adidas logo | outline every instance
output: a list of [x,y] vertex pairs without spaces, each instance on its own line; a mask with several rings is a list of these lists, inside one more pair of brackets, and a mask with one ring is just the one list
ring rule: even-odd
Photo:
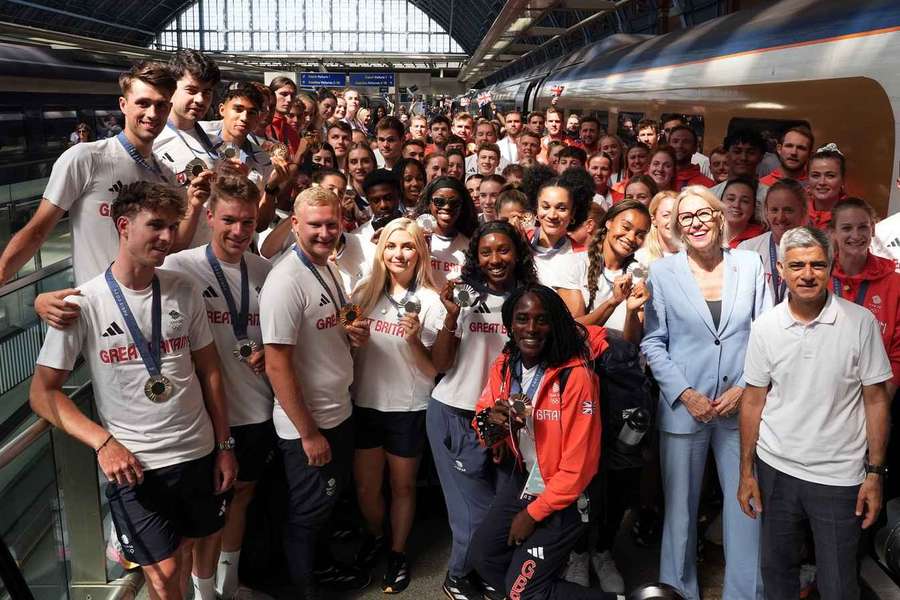
[[330,304],[330,300],[324,293],[320,295],[320,299],[319,306],[321,307]]
[[108,327],[102,335],[102,337],[110,337],[118,335],[122,335],[125,333],[118,324],[114,320]]
[[900,248],[900,237],[897,237],[887,243],[886,246],[890,248]]
[[210,298],[215,298],[219,297],[218,293],[216,292],[214,288],[210,285],[202,293],[203,297]]
[[174,163],[175,161],[173,157],[168,153],[164,153],[163,156],[164,159],[171,163]]
[[490,314],[491,312],[490,308],[488,307],[486,303],[482,301],[475,310],[475,312],[482,314]]
[[261,292],[261,288],[262,287],[258,286],[254,288],[258,296]]
[[122,190],[124,186],[121,180],[117,180],[109,189],[110,192],[114,192],[118,193]]
[[534,547],[526,550],[527,553],[535,558],[543,560],[544,558],[544,551],[543,547]]

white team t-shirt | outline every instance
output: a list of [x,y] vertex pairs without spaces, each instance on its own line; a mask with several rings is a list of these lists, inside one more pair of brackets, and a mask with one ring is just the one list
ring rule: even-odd
[[[329,429],[339,425],[351,415],[350,388],[353,378],[353,364],[349,343],[339,323],[335,303],[340,301],[335,282],[339,284],[341,280],[333,265],[315,267],[331,294],[327,293],[315,276],[291,250],[270,272],[260,296],[260,310],[262,335],[264,344],[283,344],[293,346],[293,364],[303,401],[320,428]],[[299,433],[278,402],[276,397],[273,414],[274,425],[278,436],[283,439],[299,439]],[[347,291],[341,288],[341,293],[347,298]]]
[[891,259],[895,261],[895,271],[900,273],[900,213],[896,213],[878,222],[875,227],[875,234],[871,243],[870,250],[876,255]]
[[116,136],[94,142],[80,143],[66,150],[54,164],[43,197],[56,206],[69,212],[71,222],[73,267],[75,283],[81,284],[104,272],[118,252],[118,236],[111,216],[111,206],[122,187],[137,181],[175,183],[174,174],[152,156],[149,162],[161,169],[158,174],[139,165],[130,156]]
[[[603,269],[598,279],[592,307],[588,306],[590,298],[590,292],[588,283],[589,261],[584,261],[579,276],[581,282],[579,289],[582,295],[587,313],[595,310],[604,302],[613,296],[613,282],[624,274],[631,273],[641,264],[635,260],[630,262],[626,268],[617,270]],[[626,302],[624,301],[616,306],[603,326],[621,332],[624,328],[627,311]]]
[[[404,332],[397,309],[384,294],[367,315],[370,337],[367,343],[357,350],[354,361],[355,371],[353,390],[354,401],[357,406],[388,412],[406,412],[426,409],[434,384],[434,378],[425,375],[416,366],[412,350],[404,338]],[[444,308],[437,293],[429,289],[419,289],[414,292],[423,307],[418,317],[422,325],[419,338],[427,349],[433,345],[444,318]],[[398,303],[406,293],[393,296]]]
[[461,309],[455,334],[460,339],[454,363],[432,392],[434,398],[446,405],[465,410],[473,410],[487,382],[491,365],[500,353],[508,339],[507,331],[502,322],[501,309],[506,296],[498,294],[488,293],[474,306]]
[[[67,301],[80,305],[80,318],[66,330],[49,329],[36,364],[62,370],[72,370],[79,353],[85,357],[91,372],[95,400],[101,423],[121,443],[133,453],[145,469],[154,469],[182,463],[206,456],[214,448],[214,433],[195,371],[191,353],[213,344],[200,291],[185,276],[161,269],[156,271],[160,283],[162,311],[161,373],[172,382],[173,396],[165,403],[154,403],[146,397],[144,390],[149,374],[138,352],[125,322],[102,273],[79,286],[82,295],[68,297]],[[118,283],[141,331],[149,342],[152,329],[152,286],[142,290],[131,290]]]
[[862,394],[862,387],[891,380],[892,372],[877,322],[869,310],[830,294],[819,316],[809,324],[802,324],[795,319],[786,301],[763,313],[752,324],[745,361],[744,378],[749,385],[764,387],[770,386],[761,417],[757,447],[758,457],[777,470],[806,481],[833,486],[854,486],[865,479],[864,462],[867,448],[866,417]]
[[437,288],[441,290],[448,280],[458,279],[465,261],[465,254],[469,244],[469,238],[459,232],[454,238],[449,238],[433,233],[431,237],[431,262],[433,279]]
[[[764,269],[766,285],[767,291],[774,305],[778,303],[775,294],[770,247],[770,242],[773,234],[769,231],[762,234],[741,242],[737,247],[738,249],[749,250],[756,252],[761,256]],[[774,258],[777,260],[777,250]]]
[[588,257],[586,252],[574,252],[570,238],[566,238],[562,245],[559,249],[532,246],[534,262],[540,283],[549,287],[560,289],[581,289],[582,283],[582,274],[585,270]]
[[[218,158],[213,147],[222,141],[214,135],[206,134],[206,140],[202,139],[201,135],[193,128],[186,130],[177,130],[172,124],[168,124],[154,141],[153,153],[157,160],[168,167],[175,174],[177,183],[185,186],[189,184],[190,179],[184,172],[187,164],[195,159],[201,159],[209,170],[214,168]],[[211,145],[208,149],[207,140]]]
[[[229,425],[238,426],[264,422],[272,418],[273,394],[265,375],[255,375],[247,362],[235,358],[234,351],[237,341],[231,322],[231,317],[225,297],[206,256],[206,246],[181,251],[167,257],[163,268],[186,275],[201,289],[206,311],[206,316],[219,353],[228,404]],[[271,267],[271,263],[260,257],[248,252],[243,255],[246,262],[249,282],[249,301],[247,338],[253,341],[262,349],[262,335],[260,327],[259,294]],[[241,296],[241,278],[240,263],[232,264],[219,260],[237,309],[240,310]]]

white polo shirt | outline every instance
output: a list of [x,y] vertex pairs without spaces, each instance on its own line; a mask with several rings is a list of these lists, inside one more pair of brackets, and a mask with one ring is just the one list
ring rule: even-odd
[[744,378],[749,385],[764,387],[771,385],[762,414],[757,445],[757,457],[778,470],[805,481],[834,486],[852,486],[860,484],[865,477],[864,461],[867,448],[866,419],[862,395],[862,387],[891,380],[892,372],[877,323],[870,311],[829,293],[827,302],[815,320],[805,325],[797,321],[789,309],[789,302],[783,302],[760,316],[753,322],[745,361]]

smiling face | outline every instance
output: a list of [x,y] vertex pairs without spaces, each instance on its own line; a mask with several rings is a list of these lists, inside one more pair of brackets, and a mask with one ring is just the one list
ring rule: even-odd
[[478,248],[478,264],[489,287],[495,291],[502,291],[510,288],[514,282],[517,257],[516,248],[513,240],[503,233],[494,232],[483,236],[479,239]]
[[674,171],[675,166],[670,155],[665,152],[657,152],[651,156],[648,173],[657,184],[660,190],[672,189],[673,185]]
[[795,131],[791,131],[785,134],[782,144],[777,145],[777,151],[781,165],[787,173],[801,173],[805,168],[809,158],[811,150],[811,143],[807,136]]
[[121,235],[120,241],[131,260],[137,265],[145,267],[158,267],[162,265],[174,242],[180,218],[174,211],[151,211],[143,208],[133,217],[120,217],[117,221],[116,226]]
[[513,310],[511,328],[511,336],[521,355],[524,365],[529,368],[539,363],[545,347],[551,335],[551,329],[547,312],[538,296],[527,292],[520,298]]
[[465,172],[465,160],[462,155],[454,153],[454,154],[447,157],[448,164],[447,175],[454,178],[462,180]]
[[751,187],[742,183],[733,183],[726,188],[722,201],[724,206],[724,216],[729,226],[738,229],[742,229],[748,224],[754,213],[755,207],[755,195]]
[[334,116],[337,105],[337,102],[335,98],[326,97],[318,103],[319,114],[322,121],[326,121],[330,119]]
[[360,96],[358,92],[354,90],[349,90],[345,92],[343,96],[346,103],[346,114],[347,118],[355,118],[360,107]]
[[874,224],[868,212],[860,208],[854,207],[848,207],[840,210],[832,219],[833,237],[838,257],[843,258],[865,258],[872,240]]
[[573,206],[572,199],[567,189],[556,186],[549,186],[542,189],[539,194],[536,216],[541,228],[542,232],[552,239],[557,239],[565,235],[572,218]]
[[821,205],[829,206],[838,201],[843,193],[844,179],[840,167],[840,160],[833,158],[817,158],[810,161],[809,176],[809,190],[814,200]]
[[207,211],[207,217],[211,232],[212,244],[225,257],[228,262],[237,262],[242,254],[247,250],[253,240],[256,224],[258,206],[253,202],[243,202],[239,200],[220,196],[215,203],[213,209]]
[[792,248],[785,253],[783,260],[777,263],[779,274],[786,283],[792,298],[807,303],[816,302],[827,294],[827,287],[830,271],[830,267],[825,250],[819,246]]
[[386,269],[391,276],[396,279],[401,279],[414,273],[419,258],[414,239],[410,233],[403,229],[396,229],[390,234],[385,243],[382,259]]
[[607,234],[603,242],[607,249],[621,259],[627,258],[636,252],[643,244],[650,227],[650,220],[647,215],[637,210],[627,210],[618,214],[612,219],[606,221]]
[[707,252],[719,243],[720,215],[702,197],[695,195],[690,195],[683,198],[677,208],[677,212],[675,216],[678,220],[685,243],[691,248],[699,252]]
[[340,120],[346,118],[346,110],[347,106],[346,101],[343,97],[336,97],[336,105],[334,111],[334,118]]
[[579,138],[583,144],[589,148],[593,148],[598,140],[599,132],[597,123],[590,121],[580,124]]
[[713,153],[710,157],[710,169],[713,176],[713,180],[717,183],[727,180],[729,172],[728,157],[728,153]]
[[347,165],[349,174],[354,182],[361,185],[366,176],[374,170],[376,165],[370,152],[361,148],[355,148],[349,152]]
[[666,197],[661,200],[652,216],[652,222],[666,246],[671,247],[677,246],[672,229],[672,220],[674,205],[674,197]]
[[441,235],[448,236],[452,235],[455,230],[455,225],[461,211],[462,198],[453,188],[439,188],[433,192],[430,207],[431,213],[435,218],[437,222],[437,232]]
[[425,179],[425,175],[421,168],[414,164],[408,164],[404,169],[402,181],[405,204],[414,207],[426,183]]
[[731,177],[744,176],[751,177],[755,177],[758,166],[763,157],[759,148],[751,144],[742,142],[738,142],[733,144],[728,150],[728,160],[730,171],[729,173]]
[[500,158],[498,154],[492,150],[482,149],[477,156],[477,165],[479,173],[486,175],[493,175],[499,163]]
[[588,163],[588,171],[594,182],[596,191],[600,193],[605,193],[608,187],[608,183],[611,173],[611,161],[607,158],[603,156],[594,156]]
[[609,154],[612,159],[614,164],[617,162],[622,151],[619,143],[617,139],[611,136],[604,136],[600,142],[600,150],[605,153]]
[[629,149],[626,155],[626,163],[629,174],[633,177],[634,176],[644,174],[647,172],[649,165],[649,153],[644,147],[636,146]]
[[499,182],[493,181],[483,181],[479,184],[477,197],[479,201],[479,206],[483,214],[491,220],[496,217],[495,210],[495,203],[503,186]]
[[146,144],[151,144],[165,126],[171,107],[170,96],[164,91],[145,83],[138,79],[134,79],[131,84],[129,91],[119,99],[120,109],[124,116],[125,122],[125,129],[136,139]]
[[302,249],[315,261],[321,264],[325,264],[338,242],[341,232],[339,207],[326,205],[312,206],[302,202],[291,218],[293,231]]
[[768,193],[765,203],[765,217],[776,243],[780,242],[782,235],[788,230],[802,225],[806,221],[805,199],[796,197],[798,196],[787,189],[777,189]]
[[213,91],[213,83],[198,80],[187,72],[178,80],[176,90],[171,100],[172,104],[172,112],[180,117],[188,119],[194,122],[198,121],[205,117],[212,101]]
[[224,104],[220,105],[219,113],[222,118],[223,131],[227,133],[232,137],[242,141],[247,134],[255,130],[259,119],[259,113],[258,109],[250,99],[242,97],[235,97],[230,99]]

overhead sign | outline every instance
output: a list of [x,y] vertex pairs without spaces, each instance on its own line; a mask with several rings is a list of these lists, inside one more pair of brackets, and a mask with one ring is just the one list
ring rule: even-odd
[[356,86],[381,87],[390,87],[395,85],[395,78],[394,73],[365,72],[367,73],[350,73],[350,86]]
[[333,87],[345,87],[347,84],[347,75],[343,73],[315,72],[304,72],[300,74],[300,86]]

